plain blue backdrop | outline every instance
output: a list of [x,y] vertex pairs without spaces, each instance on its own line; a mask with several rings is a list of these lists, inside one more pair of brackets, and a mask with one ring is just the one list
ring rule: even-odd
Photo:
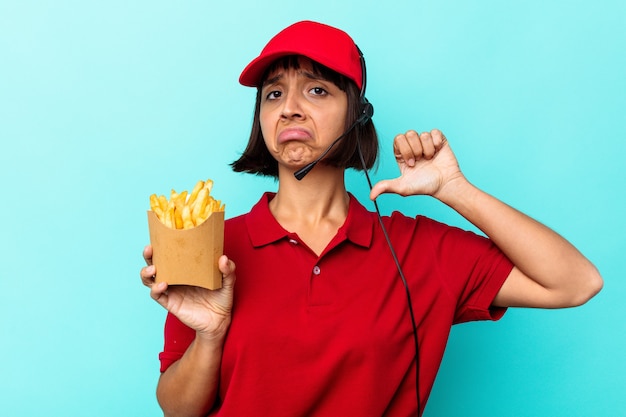
[[[250,125],[255,91],[237,85],[239,73],[275,32],[300,19],[312,19],[335,25],[349,32],[365,53],[369,78],[367,96],[374,105],[383,152],[374,181],[398,174],[390,149],[393,136],[408,129],[427,130],[437,127],[446,133],[466,175],[480,187],[543,222],[570,240],[597,265],[605,279],[605,289],[581,308],[551,311],[511,309],[500,322],[463,324],[454,328],[425,416],[625,416],[626,363],[624,256],[626,245],[625,203],[626,3],[618,0],[553,1],[457,1],[447,0],[278,2],[274,1],[70,1],[0,0],[0,396],[0,413],[4,416],[160,416],[155,394],[165,312],[150,299],[137,274],[143,263],[141,252],[148,239],[146,214],[149,194],[191,188],[198,179],[215,179],[214,195],[227,203],[227,218],[246,212],[265,190],[276,189],[272,181],[230,172],[228,165],[244,149]],[[473,227],[445,206],[429,198],[382,196],[379,202],[384,213],[397,209],[411,215],[420,213],[469,229]],[[364,176],[350,172],[348,186],[370,208]]]

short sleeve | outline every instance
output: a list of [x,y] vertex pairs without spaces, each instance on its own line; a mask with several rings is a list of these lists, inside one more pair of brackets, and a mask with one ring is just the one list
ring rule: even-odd
[[492,306],[493,301],[512,269],[514,265],[491,240],[476,233],[429,220],[427,227],[433,229],[429,235],[433,241],[432,245],[435,249],[440,267],[440,277],[456,303],[454,323],[482,320],[499,320],[507,309]]
[[161,372],[165,372],[171,365],[182,357],[189,346],[195,338],[195,332],[190,328],[185,325],[177,318],[173,314],[168,313],[165,324],[164,331],[164,349],[159,355],[161,366],[160,368]]
[[[452,319],[455,324],[469,321],[484,320],[499,320],[507,309],[492,307],[493,301],[512,269],[514,265],[491,240],[476,233],[442,223],[424,216],[410,218],[396,212],[391,219],[394,237],[402,245],[409,251],[404,261],[415,271],[427,271],[428,276],[423,278],[429,282],[429,286],[439,285],[449,298],[449,303],[454,310]],[[409,229],[413,232],[406,233]]]

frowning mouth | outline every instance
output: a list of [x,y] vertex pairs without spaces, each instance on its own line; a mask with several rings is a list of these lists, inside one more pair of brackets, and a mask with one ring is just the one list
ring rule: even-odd
[[307,140],[312,138],[312,135],[310,131],[304,128],[298,127],[294,127],[290,128],[287,128],[280,132],[278,136],[278,143],[282,144],[289,141],[298,140]]

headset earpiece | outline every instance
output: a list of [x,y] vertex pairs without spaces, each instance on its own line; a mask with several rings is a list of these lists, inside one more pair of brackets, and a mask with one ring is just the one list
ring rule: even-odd
[[374,113],[374,109],[372,104],[364,97],[363,97],[361,105],[361,113],[357,121],[362,126],[363,126],[370,120]]
[[372,104],[366,99],[365,94],[366,87],[367,81],[366,66],[364,57],[362,52],[359,47],[355,44],[358,52],[361,66],[362,74],[362,82],[360,94],[361,108],[360,115],[357,121],[362,127],[370,120],[374,113],[374,109]]

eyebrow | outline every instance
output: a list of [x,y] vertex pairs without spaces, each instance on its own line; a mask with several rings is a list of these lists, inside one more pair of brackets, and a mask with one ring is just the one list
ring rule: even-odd
[[279,81],[280,79],[284,78],[284,73],[282,72],[277,75],[273,77],[267,79],[263,82],[262,87],[265,87],[266,85],[270,85],[275,83]]
[[[313,80],[328,81],[328,80],[320,75],[309,71],[301,70],[302,69],[298,70],[297,69],[297,73],[304,75],[305,77]],[[264,86],[273,84],[281,80],[284,76],[284,71],[275,76],[267,79],[262,85],[264,88]]]

